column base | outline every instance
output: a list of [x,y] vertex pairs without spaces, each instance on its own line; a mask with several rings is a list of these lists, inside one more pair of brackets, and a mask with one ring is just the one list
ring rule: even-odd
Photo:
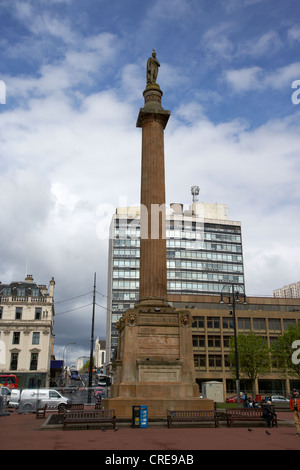
[[150,397],[146,398],[128,397],[119,397],[115,398],[110,398],[102,400],[102,403],[105,409],[115,409],[117,419],[132,419],[132,406],[148,406],[148,420],[162,419],[166,420],[167,416],[167,410],[182,410],[186,411],[203,410],[214,410],[214,404],[213,400],[192,397],[188,398],[154,398]]

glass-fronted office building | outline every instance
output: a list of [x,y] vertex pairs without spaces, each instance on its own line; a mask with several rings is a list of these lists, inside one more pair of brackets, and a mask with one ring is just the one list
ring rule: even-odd
[[[172,204],[166,211],[167,278],[168,294],[219,294],[228,290],[228,284],[233,284],[241,293],[245,293],[241,226],[241,222],[229,220],[227,204],[213,204],[194,202],[187,210],[183,210],[183,204]],[[121,316],[138,301],[139,295],[140,220],[140,207],[126,207],[117,209],[112,218],[110,230],[108,272],[107,330],[106,338],[107,350],[107,361],[112,360],[118,343],[118,332],[115,327]]]

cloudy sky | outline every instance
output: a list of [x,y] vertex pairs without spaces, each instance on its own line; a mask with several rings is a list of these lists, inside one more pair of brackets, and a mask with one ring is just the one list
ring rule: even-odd
[[191,203],[190,186],[200,185],[200,201],[228,203],[230,219],[242,221],[246,290],[248,295],[270,296],[275,288],[300,280],[299,217],[300,187],[300,133],[300,8],[298,0],[105,0],[1,0],[0,75],[0,175],[1,193],[0,216],[1,223],[0,280],[4,283],[23,280],[28,272],[39,283],[48,285],[51,277],[55,278],[55,311],[56,359],[62,358],[63,347],[71,341],[77,344],[68,348],[68,358],[89,355],[94,272],[97,276],[95,336],[105,340],[108,240],[107,227],[116,206],[138,204],[140,187],[141,129],[136,128],[136,119],[143,100],[147,59],[155,47],[161,65],[157,81],[163,91],[163,107],[172,111],[165,133],[166,188],[167,203],[181,202],[187,206]]

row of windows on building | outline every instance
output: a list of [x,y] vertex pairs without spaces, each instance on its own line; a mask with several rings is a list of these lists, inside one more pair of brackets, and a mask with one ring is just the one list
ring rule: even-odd
[[[196,372],[199,371],[220,371],[225,370],[229,371],[231,369],[232,365],[227,355],[215,354],[199,354],[195,353],[193,357],[194,357],[194,364]],[[270,364],[274,372],[278,371],[278,365],[275,359]]]
[[[8,287],[4,287],[2,290],[1,295],[5,297],[10,296],[22,297],[26,297],[26,288],[24,287],[18,287],[14,288]],[[37,297],[41,296],[41,294],[40,289],[36,288],[27,288],[27,292],[33,297]]]
[[[224,251],[241,253],[242,249],[241,244],[213,243],[198,240],[200,241],[184,240],[179,238],[177,239],[167,239],[166,244],[167,248],[171,248],[175,247],[187,249],[201,250],[214,251]],[[140,247],[140,239],[114,239],[114,247]]]
[[[17,371],[18,369],[18,365],[19,353],[17,352],[13,352],[11,353],[10,366],[10,371]],[[34,352],[34,354],[32,351],[30,358],[29,370],[31,371],[35,371],[38,370],[38,353]]]
[[[185,239],[190,240],[217,241],[237,243],[241,243],[241,235],[233,234],[225,234],[211,233],[200,231],[174,230],[170,230],[166,229],[166,240],[178,239],[183,240]],[[115,240],[132,240],[138,240],[140,237],[140,231],[138,226],[138,230],[131,228],[115,229]]]
[[[267,332],[267,326],[269,331],[276,332],[286,331],[290,325],[295,325],[296,321],[295,319],[267,318],[255,318],[241,317],[237,319],[237,327],[239,331],[248,331]],[[221,326],[223,330],[229,330],[233,329],[233,321],[232,317],[208,317],[200,316],[198,317],[193,317],[192,329],[193,328],[200,330],[208,330],[221,331]]]
[[217,370],[230,369],[230,362],[227,356],[215,355],[211,355],[205,356],[207,355],[194,354],[194,366],[196,371],[200,371],[199,370],[203,371],[210,370],[210,371]]
[[[231,276],[222,276],[222,278],[219,277],[215,279],[216,284],[211,283],[189,282],[179,281],[173,282],[171,281],[167,282],[167,288],[169,292],[177,291],[178,292],[201,292],[216,293],[220,293],[223,287],[222,281],[226,282],[233,282],[237,284],[243,285],[243,277],[237,276]],[[139,281],[131,281],[127,280],[123,281],[119,280],[117,281],[113,281],[113,289],[119,290],[120,289],[130,289],[135,290],[139,288]],[[117,295],[122,294],[118,292]]]
[[[177,250],[167,249],[167,258],[171,259],[176,258],[197,259],[229,262],[242,263],[243,261],[242,255],[230,254],[225,253],[209,252],[201,250],[189,251],[191,250]],[[113,252],[114,259],[119,258],[140,258],[140,253],[139,249],[121,248],[115,248]]]
[[[221,263],[217,262],[204,262],[198,261],[176,260],[167,260],[167,269],[185,269],[194,270],[217,271],[223,271],[227,272],[230,271],[239,272],[243,272],[243,268],[242,264]],[[130,259],[118,258],[113,260],[113,267],[121,269],[124,268],[133,268],[138,269],[140,265],[139,259]]]
[[[213,273],[205,272],[197,272],[183,271],[177,270],[173,271],[169,270],[167,273],[167,276],[170,280],[175,278],[180,279],[201,280],[220,281],[240,283],[243,283],[243,276],[232,274]],[[131,270],[115,269],[113,272],[113,279],[139,279],[140,275],[139,270]],[[117,285],[112,287],[118,287]]]
[[[15,345],[20,344],[21,334],[21,332],[15,331],[14,330],[12,337],[12,344]],[[40,343],[40,332],[33,332],[32,335],[32,344],[35,345],[41,344]]]
[[[42,308],[38,307],[36,307],[34,313],[34,320],[41,320],[43,315],[43,317],[48,316],[48,312],[47,311],[42,314]],[[17,320],[22,320],[23,312],[23,307],[15,307],[15,312],[14,319]],[[0,320],[3,319],[3,307],[0,307]]]

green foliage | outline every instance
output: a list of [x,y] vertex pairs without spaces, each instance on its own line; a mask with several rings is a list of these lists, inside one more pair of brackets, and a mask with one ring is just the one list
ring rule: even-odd
[[[296,351],[292,346],[295,341],[300,340],[300,321],[295,325],[290,325],[287,331],[283,335],[278,337],[277,342],[273,344],[271,348],[272,358],[273,364],[277,364],[276,365],[278,369],[288,373],[289,375],[296,376],[300,377],[300,364],[295,364],[292,359],[293,355]],[[299,349],[299,346],[296,348]]]
[[[239,364],[239,370],[241,378],[248,379],[253,383],[255,379],[269,371],[270,369],[269,350],[267,342],[264,338],[257,336],[251,331],[248,335],[240,334],[237,337],[237,344]],[[234,336],[230,340],[230,349],[229,358],[234,375],[235,373],[235,357]]]

